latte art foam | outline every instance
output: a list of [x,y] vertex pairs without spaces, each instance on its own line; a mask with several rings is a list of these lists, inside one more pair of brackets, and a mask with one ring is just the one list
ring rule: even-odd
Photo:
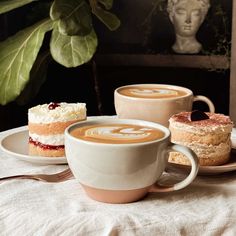
[[157,96],[161,96],[165,95],[170,96],[174,96],[178,95],[178,92],[177,91],[162,89],[130,89],[130,93],[137,96],[145,96],[150,97]]
[[101,143],[118,143],[122,144],[127,143],[135,143],[152,141],[164,137],[164,133],[160,130],[154,128],[141,126],[137,125],[127,124],[101,124],[99,125],[95,125],[85,126],[77,128],[71,132],[71,135],[77,138],[89,141]]
[[140,87],[131,86],[120,89],[119,92],[120,94],[132,97],[145,98],[163,98],[180,97],[186,95],[186,92],[185,92],[181,90],[173,89],[162,87]]

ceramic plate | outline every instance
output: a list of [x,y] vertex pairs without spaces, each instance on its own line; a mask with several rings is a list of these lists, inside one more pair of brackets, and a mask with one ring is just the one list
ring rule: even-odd
[[8,154],[9,154],[14,157],[22,160],[34,163],[43,164],[63,164],[67,163],[67,161],[65,157],[61,157],[51,158],[47,157],[31,156],[28,155],[28,128],[27,126],[23,126],[23,127],[12,129],[10,133],[2,137],[0,141],[0,146],[3,151]]

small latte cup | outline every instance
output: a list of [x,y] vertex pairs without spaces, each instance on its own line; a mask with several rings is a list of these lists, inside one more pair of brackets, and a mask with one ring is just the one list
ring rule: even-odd
[[[140,120],[112,118],[98,118],[76,123],[68,127],[65,131],[65,150],[68,164],[72,172],[88,196],[95,200],[108,203],[127,203],[136,201],[141,199],[151,192],[168,192],[181,189],[189,185],[195,178],[198,172],[199,165],[197,156],[192,150],[184,146],[170,143],[170,133],[169,129],[157,123]],[[180,152],[187,156],[191,164],[191,170],[188,176],[183,180],[170,186],[161,185],[157,182],[167,166],[168,160],[168,154],[172,151]]]
[[187,88],[179,86],[164,84],[134,84],[132,85],[128,85],[117,88],[114,92],[114,100],[116,113],[119,118],[132,119],[140,119],[148,121],[156,122],[165,126],[168,127],[169,123],[168,122],[169,118],[173,115],[183,111],[191,111],[192,109],[193,102],[197,101],[201,101],[206,103],[209,107],[209,111],[214,113],[215,109],[214,105],[210,99],[205,96],[199,95],[194,96],[192,91]]

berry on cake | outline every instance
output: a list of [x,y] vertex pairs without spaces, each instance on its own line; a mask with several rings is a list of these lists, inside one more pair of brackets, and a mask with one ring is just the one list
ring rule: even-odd
[[86,103],[68,103],[64,102],[58,103],[52,103],[47,104],[39,105],[33,107],[28,110],[28,118],[29,140],[29,155],[34,156],[56,157],[60,157],[65,155],[64,144],[64,132],[66,128],[70,125],[79,121],[86,120],[87,117],[86,112]]
[[[197,110],[190,112],[181,112],[172,116],[169,120],[169,128],[171,132],[171,142],[184,145],[192,149],[197,155],[201,166],[214,166],[223,164],[229,161],[231,149],[231,142],[230,138],[233,126],[233,122],[231,120],[228,116],[222,114],[203,112]],[[169,158],[169,162],[175,163],[179,164],[190,165],[189,161],[184,155],[177,152],[171,152]]]

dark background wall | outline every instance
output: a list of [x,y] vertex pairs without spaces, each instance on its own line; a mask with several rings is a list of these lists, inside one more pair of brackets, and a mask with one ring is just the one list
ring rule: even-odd
[[[127,55],[154,55],[158,54],[169,55],[175,54],[171,49],[174,39],[174,34],[173,27],[169,21],[165,9],[166,1],[144,1],[140,0],[136,1],[128,1],[122,0],[118,1],[114,1],[114,11],[121,20],[121,27],[115,32],[110,32],[105,26],[94,18],[94,24],[96,28],[99,41],[99,45],[95,56],[89,63],[76,68],[65,68],[53,61],[48,65],[47,78],[36,97],[24,105],[20,105],[15,101],[4,106],[0,106],[0,131],[3,130],[16,127],[27,124],[27,110],[34,105],[52,102],[85,102],[87,105],[87,110],[88,116],[97,115],[115,115],[113,95],[114,89],[122,85],[137,83],[160,83],[180,85],[192,89],[195,95],[199,94],[208,96],[214,103],[216,107],[216,112],[220,113],[229,114],[229,80],[230,68],[222,69],[211,67],[213,68],[176,67],[172,65],[159,66],[155,66],[144,63],[137,65],[130,63],[127,65],[116,63],[114,59],[113,65],[109,62],[97,63],[97,58],[101,55],[107,54],[115,56],[117,53]],[[198,38],[202,43],[204,48],[199,54],[202,55],[221,55],[230,57],[231,17],[232,2],[228,0],[226,1],[214,0],[206,20],[199,31]],[[34,3],[0,16],[0,24],[3,29],[0,34],[1,41],[22,27],[27,26],[28,19],[25,13],[33,9],[36,3]],[[206,110],[206,108],[204,104],[196,103],[193,108]],[[216,10],[220,11],[220,21]],[[226,39],[226,47],[223,43],[223,39]]]

